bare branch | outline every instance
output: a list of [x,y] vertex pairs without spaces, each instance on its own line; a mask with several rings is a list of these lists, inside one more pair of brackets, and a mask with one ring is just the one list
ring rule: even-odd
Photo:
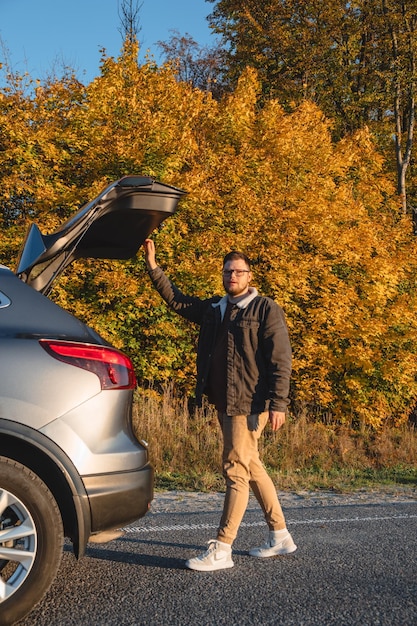
[[119,30],[124,41],[134,43],[139,41],[139,34],[142,29],[140,22],[140,13],[143,3],[136,0],[118,0],[118,13],[121,23]]

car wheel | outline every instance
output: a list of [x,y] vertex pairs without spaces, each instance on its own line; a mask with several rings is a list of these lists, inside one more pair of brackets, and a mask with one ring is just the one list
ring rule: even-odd
[[0,621],[2,625],[11,624],[26,615],[43,596],[49,588],[56,575],[62,557],[63,537],[63,525],[59,509],[53,495],[41,479],[25,466],[13,460],[0,456]]

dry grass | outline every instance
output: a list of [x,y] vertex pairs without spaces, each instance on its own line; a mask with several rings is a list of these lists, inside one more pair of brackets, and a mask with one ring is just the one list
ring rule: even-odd
[[[387,427],[378,432],[363,428],[360,432],[351,428],[313,422],[305,415],[296,419],[290,418],[280,432],[274,433],[267,428],[261,441],[262,457],[278,487],[291,490],[324,488],[345,491],[357,488],[399,484],[417,485],[417,432],[413,426]],[[151,461],[156,470],[156,488],[200,490],[204,491],[223,490],[224,486],[221,474],[221,436],[215,411],[210,407],[189,411],[187,398],[176,396],[172,387],[168,387],[160,394],[151,389],[137,391],[134,407],[134,426],[139,438],[148,440]]]

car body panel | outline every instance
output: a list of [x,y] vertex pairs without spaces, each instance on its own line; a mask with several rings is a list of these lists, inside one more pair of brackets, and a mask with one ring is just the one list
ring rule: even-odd
[[90,504],[91,512],[91,532],[98,532],[124,525],[136,520],[145,515],[153,498],[153,467],[148,464],[135,471],[111,474],[104,474],[84,477],[84,481]]
[[[42,427],[41,432],[57,443],[70,457],[81,475],[129,471],[135,470],[147,463],[147,452],[145,447],[133,437],[130,426],[131,420],[131,393],[127,391],[122,392],[104,391],[84,404],[76,407],[69,413]],[[115,416],[113,420],[108,419],[109,414]]]

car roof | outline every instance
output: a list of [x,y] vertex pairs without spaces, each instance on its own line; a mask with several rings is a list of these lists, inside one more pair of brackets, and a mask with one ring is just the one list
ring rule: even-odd
[[150,177],[138,176],[125,176],[110,185],[94,199],[85,205],[58,230],[51,234],[43,235],[36,224],[32,224],[28,232],[18,260],[16,275],[39,292],[46,294],[50,289],[53,282],[72,261],[80,258],[127,259],[135,256],[144,241],[164,220],[175,212],[179,200],[186,192],[181,189],[159,182]]

